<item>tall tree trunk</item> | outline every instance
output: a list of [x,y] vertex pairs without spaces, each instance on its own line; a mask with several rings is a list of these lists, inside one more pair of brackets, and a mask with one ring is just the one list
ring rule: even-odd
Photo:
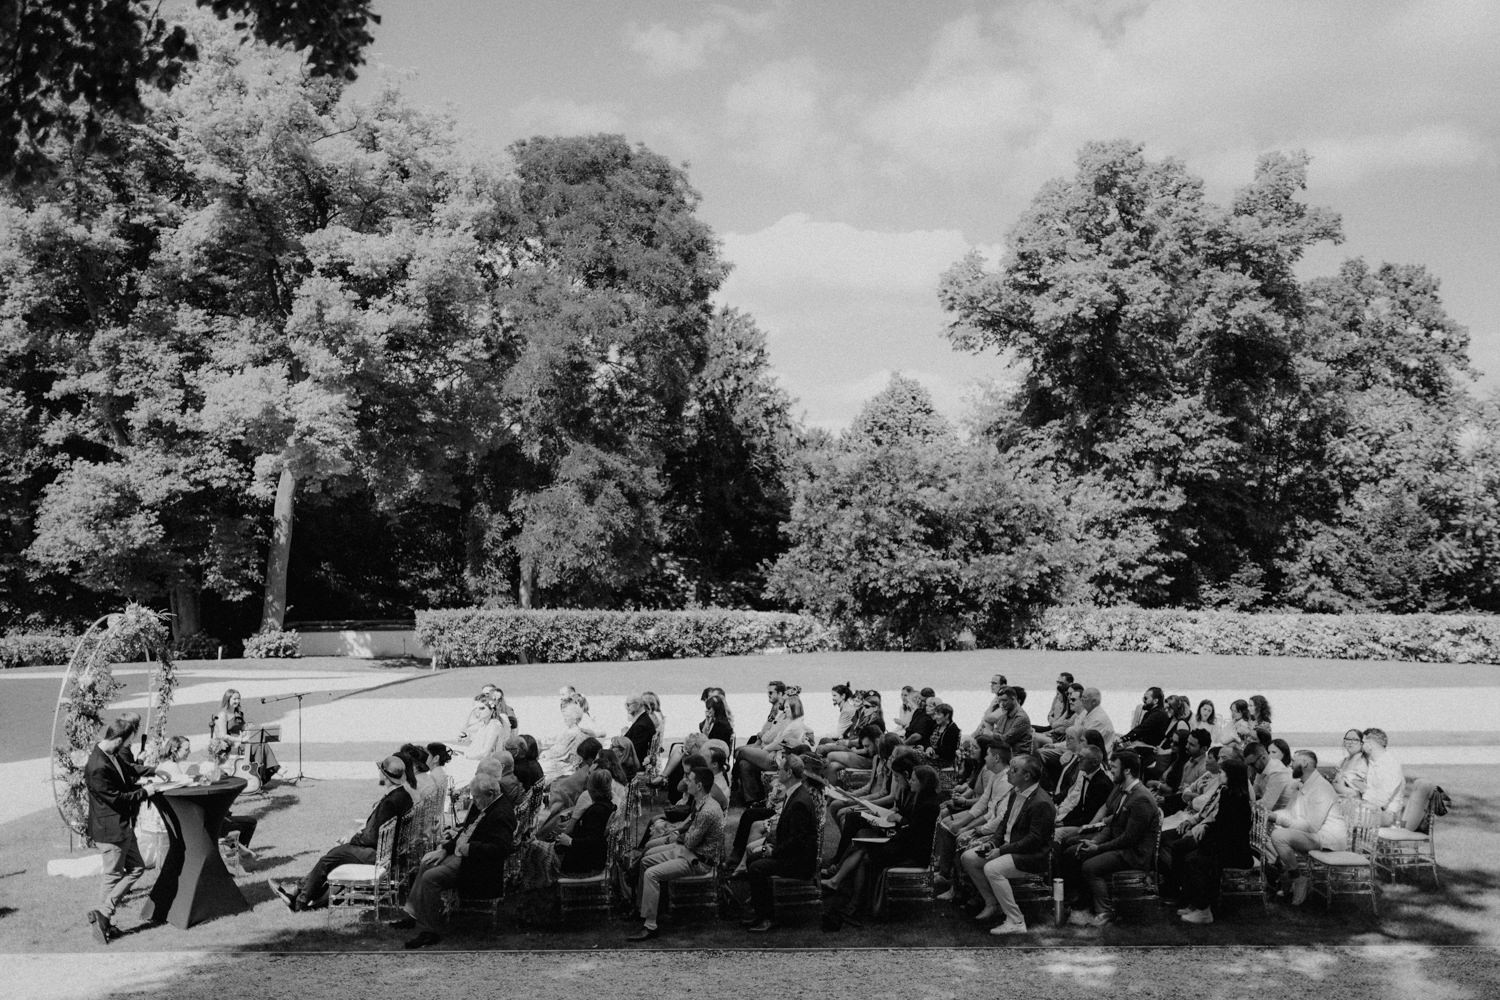
[[520,566],[518,589],[518,596],[520,607],[528,610],[532,608],[532,602],[535,585],[535,565],[528,559],[522,558]]
[[280,474],[273,510],[273,523],[267,563],[261,631],[281,630],[285,621],[288,571],[293,526],[294,504],[296,481],[288,467],[284,465]]
[[202,629],[201,622],[200,593],[197,587],[189,583],[180,583],[172,587],[169,596],[169,601],[172,614],[171,627],[174,639],[181,639],[197,634]]

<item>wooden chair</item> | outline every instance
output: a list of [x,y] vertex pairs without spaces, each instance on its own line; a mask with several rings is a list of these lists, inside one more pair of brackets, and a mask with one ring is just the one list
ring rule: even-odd
[[1340,804],[1349,827],[1349,849],[1342,851],[1311,851],[1308,855],[1312,881],[1311,891],[1324,897],[1329,908],[1336,895],[1365,895],[1369,897],[1373,915],[1378,916],[1378,907],[1375,859],[1377,836],[1380,827],[1381,811],[1372,804],[1353,799],[1343,799]]
[[779,919],[785,913],[800,915],[820,915],[822,907],[822,893],[819,873],[823,864],[824,837],[827,817],[826,796],[820,788],[812,792],[816,817],[816,834],[817,850],[812,878],[798,879],[773,875],[771,882],[774,909]]
[[1417,829],[1406,829],[1399,827],[1382,827],[1377,831],[1375,861],[1377,868],[1395,880],[1399,871],[1426,868],[1431,871],[1435,888],[1440,887],[1439,869],[1435,854],[1436,796],[1443,794],[1429,782],[1422,782],[1414,786],[1414,794],[1422,794],[1425,785],[1426,804],[1422,819]]
[[333,869],[328,875],[329,909],[330,920],[334,909],[373,906],[376,922],[380,920],[381,905],[397,906],[397,884],[393,876],[399,820],[394,818],[385,822],[379,829],[375,862],[371,864],[344,864]]
[[717,918],[720,883],[728,874],[723,870],[728,857],[727,824],[721,840],[720,863],[705,874],[688,876],[668,882],[664,886],[663,900],[665,907],[679,924],[685,920],[708,921]]
[[1110,878],[1111,894],[1116,904],[1123,902],[1134,902],[1159,898],[1160,881],[1158,863],[1161,834],[1158,827],[1147,867],[1143,869],[1127,869],[1114,873]]
[[1227,868],[1223,870],[1220,883],[1220,897],[1260,897],[1264,909],[1269,910],[1270,896],[1269,862],[1276,856],[1270,841],[1270,827],[1268,815],[1260,804],[1253,805],[1250,838],[1250,844],[1254,862],[1249,868]]

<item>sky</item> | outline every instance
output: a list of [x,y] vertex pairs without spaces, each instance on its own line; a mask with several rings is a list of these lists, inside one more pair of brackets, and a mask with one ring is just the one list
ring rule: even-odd
[[926,384],[943,413],[959,418],[983,381],[1014,377],[1001,357],[957,352],[947,342],[936,290],[941,273],[973,247],[996,261],[1010,229],[1045,180],[1071,174],[1078,149],[1089,140],[1127,138],[1143,143],[1149,158],[1178,157],[1221,202],[1250,180],[1258,154],[1302,148],[1312,155],[1307,200],[1342,214],[1345,241],[1309,252],[1302,274],[1330,274],[1344,258],[1423,264],[1440,279],[1447,312],[1469,330],[1479,392],[1500,388],[1500,280],[1500,3],[1299,0],[1016,0],[1009,2],[870,0],[720,3],[674,0],[555,3],[490,0],[376,0],[380,23],[357,94],[395,73],[417,103],[449,110],[477,142],[499,154],[513,140],[538,134],[620,133],[685,166],[733,269],[718,300],[751,314],[767,335],[773,365],[807,423],[840,429],[897,370]]

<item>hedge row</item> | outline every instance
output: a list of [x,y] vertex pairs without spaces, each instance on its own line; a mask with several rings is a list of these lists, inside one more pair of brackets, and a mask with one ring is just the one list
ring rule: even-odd
[[416,637],[433,651],[436,664],[447,668],[507,662],[585,662],[741,655],[783,649],[790,652],[808,652],[836,648],[833,632],[814,618],[793,614],[713,609],[688,611],[493,610],[457,609],[417,612]]
[[1023,630],[1017,643],[1025,648],[1248,655],[1466,663],[1500,663],[1500,615],[1440,615],[1252,613],[1227,611],[1194,611],[1167,609],[1065,607],[1046,610]]
[[0,637],[0,669],[5,669],[41,665],[58,665],[68,663],[78,641],[76,637],[41,634],[14,634]]

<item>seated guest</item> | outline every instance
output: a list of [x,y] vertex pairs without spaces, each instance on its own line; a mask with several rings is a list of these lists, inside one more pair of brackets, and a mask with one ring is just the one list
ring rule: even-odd
[[935,726],[935,721],[931,715],[931,708],[939,700],[931,687],[921,689],[920,700],[913,709],[911,717],[904,730],[903,741],[909,746],[926,747],[930,735]]
[[1039,734],[1067,728],[1067,721],[1072,714],[1069,703],[1069,692],[1074,682],[1074,674],[1064,671],[1059,673],[1053,698],[1047,714],[1045,726],[1035,727]]
[[1075,778],[1078,766],[1078,752],[1085,742],[1086,733],[1093,732],[1075,724],[1065,732],[1059,745],[1054,748],[1056,754],[1039,751],[1038,755],[1044,765],[1044,787],[1055,801]]
[[1079,839],[1061,851],[1058,866],[1074,904],[1071,923],[1101,927],[1114,921],[1114,905],[1110,890],[1110,876],[1119,871],[1149,868],[1160,830],[1161,816],[1154,799],[1140,781],[1141,766],[1139,756],[1129,751],[1122,751],[1113,756],[1112,774],[1116,787],[1103,808],[1104,818],[1101,825],[1090,824],[1085,826]]
[[990,689],[992,693],[992,699],[982,714],[980,724],[970,735],[974,737],[993,734],[992,717],[999,715],[1001,711],[999,700],[999,692],[1009,683],[1003,674],[995,673],[990,680]]
[[296,893],[274,880],[269,881],[270,888],[294,911],[316,908],[327,904],[327,877],[329,872],[343,864],[373,864],[376,858],[380,830],[386,821],[403,818],[410,812],[413,802],[406,785],[405,767],[400,758],[393,755],[385,758],[377,764],[380,785],[388,788],[374,806],[362,827],[325,853],[302,880]]
[[750,859],[744,872],[749,881],[753,915],[746,928],[755,933],[763,933],[775,929],[772,877],[807,879],[815,877],[818,852],[817,802],[805,779],[807,763],[796,754],[782,753],[778,777],[786,790],[787,799],[777,822],[775,842],[769,851]]
[[1098,688],[1088,687],[1082,693],[1083,714],[1079,721],[1085,728],[1097,731],[1103,739],[1107,753],[1113,749],[1116,737],[1112,721],[1101,705],[1102,696]]
[[919,691],[911,685],[904,685],[901,690],[900,707],[896,718],[891,730],[904,739],[905,735],[913,717],[919,712],[923,700]]
[[1087,743],[1078,752],[1079,764],[1072,781],[1056,801],[1056,819],[1053,836],[1057,841],[1071,840],[1077,837],[1083,827],[1095,821],[1115,787],[1109,771],[1103,767],[1104,754],[1094,743]]
[[1368,763],[1359,797],[1382,812],[1382,826],[1394,825],[1402,815],[1405,792],[1405,778],[1402,765],[1388,750],[1388,736],[1382,728],[1368,728],[1364,731],[1362,747]]
[[929,736],[925,751],[927,759],[938,768],[951,768],[956,764],[960,735],[959,729],[953,722],[953,706],[935,700],[930,709],[935,723],[933,730]]
[[836,782],[838,774],[846,768],[864,769],[872,767],[875,761],[876,747],[883,732],[875,723],[864,727],[860,734],[860,744],[857,750],[840,749],[838,744],[826,744],[817,748],[817,752],[826,757],[828,781],[832,783]]
[[1369,763],[1363,748],[1364,732],[1358,729],[1350,729],[1344,734],[1342,744],[1345,756],[1329,780],[1339,796],[1357,797],[1362,793]]
[[799,689],[788,686],[782,705],[782,721],[763,734],[763,739],[757,746],[741,748],[735,752],[737,774],[741,794],[747,804],[760,804],[765,797],[762,775],[776,769],[776,754],[784,750],[795,754],[811,747],[813,735],[805,720]]
[[765,723],[759,732],[749,738],[746,745],[757,745],[761,743],[783,724],[784,718],[783,704],[786,696],[787,684],[778,680],[767,683],[767,697],[770,707]]
[[[923,755],[915,748],[898,744],[889,757],[889,784],[885,794],[877,798],[869,798],[864,801],[878,809],[894,809],[896,803],[907,794],[912,775],[916,767],[923,763]],[[860,807],[855,807],[839,813],[840,836],[832,860],[826,869],[828,875],[837,870],[853,846],[853,839],[857,836],[864,835],[868,829]]]
[[[702,753],[707,740],[720,740],[727,748],[733,742],[733,727],[726,701],[719,689],[706,687],[701,695],[705,708],[705,716],[695,732],[689,732],[681,744],[675,744],[671,749],[661,775],[656,778],[653,783],[668,790],[668,801],[673,804],[681,799],[682,793],[680,789],[683,779],[682,758],[690,753]],[[695,749],[689,749],[690,740]]]
[[220,710],[211,720],[210,739],[219,738],[226,740],[238,751],[247,751],[246,775],[252,780],[250,790],[262,787],[281,769],[268,742],[253,737],[260,732],[258,728],[247,731],[246,722],[241,706],[241,695],[237,689],[227,689],[222,696]]
[[937,772],[932,766],[922,765],[914,768],[911,784],[888,818],[896,824],[894,832],[885,843],[863,843],[852,850],[832,877],[823,881],[823,887],[837,893],[848,886],[849,900],[844,911],[846,916],[856,917],[867,902],[866,891],[886,868],[906,866],[925,867],[930,860],[939,806]]
[[641,930],[629,936],[628,940],[639,941],[658,937],[657,917],[661,885],[680,878],[708,873],[716,867],[722,855],[724,830],[724,812],[708,793],[713,783],[713,774],[707,767],[693,767],[687,774],[688,795],[693,804],[692,818],[675,842],[655,848],[642,857],[640,864],[639,910],[643,923]]
[[1009,764],[1007,779],[1011,789],[1003,806],[1001,822],[993,835],[964,853],[959,862],[978,891],[985,905],[975,919],[983,923],[1002,918],[989,932],[998,935],[1027,933],[1027,927],[1010,885],[1010,878],[1046,873],[1056,819],[1056,806],[1041,787],[1042,769],[1039,759],[1030,755],[1018,755]]
[[1348,826],[1339,804],[1337,792],[1317,769],[1317,757],[1312,750],[1299,750],[1294,754],[1293,775],[1302,782],[1286,808],[1275,811],[1270,818],[1275,827],[1271,834],[1271,842],[1281,865],[1281,892],[1290,894],[1294,905],[1305,903],[1311,880],[1305,875],[1303,862],[1312,850],[1345,850],[1348,843]]
[[1067,711],[1045,732],[1033,734],[1036,747],[1042,747],[1061,742],[1064,738],[1068,729],[1081,724],[1086,710],[1083,705],[1083,684],[1071,683],[1064,695],[1067,702]]
[[577,750],[579,761],[576,769],[567,776],[553,781],[547,788],[547,812],[538,820],[536,837],[549,841],[554,838],[564,816],[570,813],[578,798],[585,790],[589,776],[595,768],[602,745],[597,738],[588,737],[579,744]]
[[637,759],[641,761],[646,760],[651,750],[656,731],[655,723],[642,697],[638,695],[631,695],[626,700],[625,704],[627,715],[630,720],[623,733],[624,737],[630,741],[635,750]]
[[1232,729],[1227,720],[1219,718],[1213,701],[1204,698],[1198,705],[1191,724],[1193,728],[1199,728],[1209,732],[1212,742],[1212,747],[1219,747],[1232,738]]
[[624,783],[628,786],[642,770],[642,764],[636,755],[632,741],[623,736],[612,737],[608,749],[613,751],[626,779]]
[[954,766],[954,783],[949,794],[949,802],[956,794],[969,799],[973,783],[984,781],[984,755],[982,750],[974,739],[968,736],[961,736],[958,751]]
[[1243,748],[1243,760],[1254,780],[1253,790],[1262,811],[1268,815],[1278,809],[1284,808],[1290,801],[1294,791],[1291,770],[1277,757],[1273,757],[1264,745],[1254,740]]
[[985,721],[991,733],[1005,740],[1015,754],[1029,754],[1034,746],[1034,735],[1031,720],[1020,704],[1017,687],[1006,685],[996,695],[996,711],[986,716]]
[[528,790],[542,781],[544,776],[542,766],[539,760],[539,747],[535,738],[528,734],[513,735],[504,747],[512,755],[514,762],[514,773],[523,788]]
[[1182,842],[1192,846],[1177,854],[1163,881],[1175,881],[1175,886],[1167,886],[1168,893],[1176,889],[1185,905],[1177,913],[1185,923],[1208,924],[1213,922],[1212,907],[1218,899],[1223,870],[1227,868],[1250,868],[1255,861],[1251,846],[1252,807],[1244,764],[1236,759],[1224,763],[1225,778],[1213,815],[1203,823],[1197,824]]
[[[474,697],[458,736],[454,742],[462,743],[470,738],[472,730],[493,715],[495,685],[485,684]],[[488,714],[481,718],[479,711],[481,706],[489,710]]]
[[[858,763],[864,731],[872,726],[879,732],[885,732],[885,726],[879,691],[868,690],[855,693],[858,706],[853,718],[853,728],[845,731],[845,736],[820,740],[815,752],[832,760],[832,754],[841,753],[846,757],[843,766],[864,768],[870,766],[868,761]],[[854,755],[852,760],[848,759],[849,754]]]
[[[944,878],[949,871],[955,847],[959,841],[970,842],[978,828],[991,818],[1010,788],[1002,777],[1007,773],[1012,757],[1009,745],[996,736],[980,736],[979,743],[984,749],[984,774],[988,777],[981,786],[982,790],[979,795],[960,807],[952,801],[940,809],[938,827],[934,835],[935,871]],[[951,892],[938,897],[952,899]]]
[[1119,738],[1119,746],[1138,752],[1145,748],[1153,758],[1172,721],[1165,707],[1165,699],[1161,687],[1151,686],[1142,695],[1142,712],[1139,722],[1128,732]]
[[428,947],[443,940],[439,931],[443,921],[443,892],[456,889],[460,894],[486,898],[498,896],[502,889],[505,859],[514,851],[516,822],[512,804],[501,792],[499,781],[489,774],[478,774],[471,785],[473,807],[462,825],[443,841],[442,845],[425,854],[404,906],[407,916],[390,924],[397,929],[417,928],[420,932],[404,945],[408,949]]
[[1184,790],[1194,785],[1207,772],[1208,752],[1212,737],[1206,730],[1199,729],[1189,733],[1184,743],[1180,761],[1168,770],[1163,780],[1149,781],[1148,786],[1157,797],[1165,815],[1172,815],[1182,810],[1185,806],[1183,795]]
[[700,732],[694,731],[686,735],[680,747],[673,750],[670,761],[671,765],[665,774],[657,779],[666,790],[666,797],[669,804],[676,804],[685,798],[686,778],[685,759],[696,755],[707,760],[707,751],[708,737]]
[[1272,714],[1270,705],[1264,695],[1256,694],[1249,699],[1248,714],[1249,721],[1257,727],[1263,726],[1270,727],[1272,723]]
[[838,741],[850,741],[857,737],[858,730],[856,719],[862,704],[853,688],[847,682],[832,686],[832,703],[838,714],[833,734],[819,741],[819,747]]
[[[880,735],[874,745],[871,775],[866,784],[851,791],[851,797],[884,807],[894,800],[890,762],[893,753],[899,748],[904,748],[899,736],[893,732],[887,732]],[[827,805],[830,819],[836,828],[844,830],[843,822],[846,816],[857,816],[860,807],[849,801],[829,798]],[[830,763],[827,767],[829,772],[836,773]],[[851,828],[849,836],[854,835]]]
[[575,810],[568,823],[556,838],[560,856],[560,872],[564,875],[581,875],[603,871],[606,865],[608,834],[613,818],[618,811],[614,798],[614,783],[609,773],[601,769],[590,774],[586,790],[579,798],[578,805],[587,804],[581,811]]
[[564,729],[542,748],[539,758],[544,774],[544,780],[553,780],[575,769],[580,762],[579,749],[589,738],[597,742],[603,735],[587,723],[586,711],[577,699],[582,697],[576,694],[563,699],[560,708]]

